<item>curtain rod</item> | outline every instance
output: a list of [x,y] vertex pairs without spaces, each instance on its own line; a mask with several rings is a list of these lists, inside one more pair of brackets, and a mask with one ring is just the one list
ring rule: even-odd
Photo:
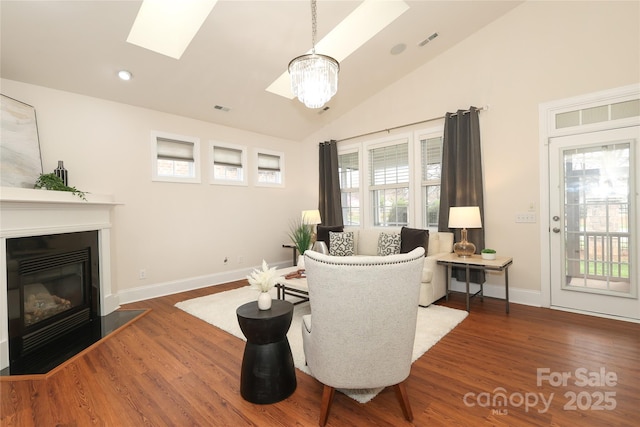
[[[341,142],[362,137],[384,132],[390,133],[391,131],[420,124],[427,123],[433,121],[440,120],[445,118],[445,116],[441,116],[424,120],[402,125],[396,126],[391,128],[383,129],[362,134],[341,139],[335,142]],[[489,109],[488,105],[475,109],[478,111],[485,111]],[[461,113],[466,114],[472,110],[465,110]],[[451,113],[451,117],[455,117],[458,113]]]

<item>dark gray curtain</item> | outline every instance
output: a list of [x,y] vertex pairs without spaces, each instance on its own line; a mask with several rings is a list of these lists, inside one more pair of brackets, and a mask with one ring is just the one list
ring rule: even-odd
[[[448,228],[449,214],[449,208],[459,206],[479,206],[482,221],[484,225],[483,192],[483,182],[479,120],[479,112],[477,108],[471,106],[468,110],[459,110],[455,113],[446,113],[445,120],[443,147],[442,170],[439,218],[438,231],[455,231],[455,242],[460,240],[460,229],[451,230]],[[468,240],[476,245],[476,253],[484,248],[484,228],[478,229],[468,229]],[[470,281],[479,284],[485,281],[484,271],[471,271],[470,276]],[[466,281],[465,271],[460,269],[454,269],[453,277],[460,281]]]
[[323,225],[343,225],[343,220],[338,169],[338,165],[337,142],[334,140],[326,142],[319,143],[319,209]]

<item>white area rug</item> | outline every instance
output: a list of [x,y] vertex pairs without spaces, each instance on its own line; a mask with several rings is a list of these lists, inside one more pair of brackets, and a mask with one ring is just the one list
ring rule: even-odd
[[[180,302],[174,306],[215,326],[241,339],[247,341],[239,326],[235,310],[241,305],[248,302],[257,300],[258,291],[247,286],[240,288]],[[416,336],[413,353],[412,362],[416,360],[463,320],[469,314],[465,311],[434,305],[425,308],[419,307],[418,312]],[[309,302],[295,305],[293,320],[287,335],[293,355],[294,363],[296,368],[310,375],[310,371],[305,364],[302,339],[301,324],[302,316],[310,313]],[[365,403],[377,395],[383,389],[369,389],[365,390],[338,390],[361,403]],[[276,290],[272,289],[272,296],[276,299]]]

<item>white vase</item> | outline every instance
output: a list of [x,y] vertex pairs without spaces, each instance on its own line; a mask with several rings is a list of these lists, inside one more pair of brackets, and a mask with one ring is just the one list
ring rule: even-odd
[[300,269],[304,269],[304,255],[300,255],[298,256],[297,267]]
[[268,292],[260,292],[258,299],[258,308],[261,310],[268,310],[271,308],[272,302],[272,298],[270,293]]
[[486,260],[495,260],[496,258],[496,254],[494,253],[481,253],[482,258]]

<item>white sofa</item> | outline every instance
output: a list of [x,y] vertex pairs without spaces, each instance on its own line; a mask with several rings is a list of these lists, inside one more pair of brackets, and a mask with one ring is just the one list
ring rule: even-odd
[[[419,303],[420,306],[427,306],[446,295],[446,267],[437,264],[436,260],[437,256],[453,252],[454,233],[446,232],[436,232],[430,231],[429,238],[428,251],[425,258],[422,274]],[[367,228],[345,227],[344,232],[354,232],[355,250],[355,255],[377,255],[378,245],[378,240],[380,232],[392,233],[400,233],[401,228],[390,227],[380,228]]]

